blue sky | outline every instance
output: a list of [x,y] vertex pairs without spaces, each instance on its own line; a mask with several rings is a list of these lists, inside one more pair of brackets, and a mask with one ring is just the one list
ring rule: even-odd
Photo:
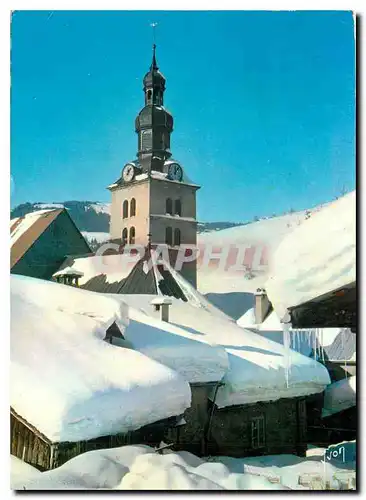
[[198,193],[198,218],[203,221],[226,220],[245,221],[257,216],[279,214],[290,209],[303,209],[334,198],[344,189],[355,189],[355,66],[353,18],[350,12],[224,12],[25,11],[17,11],[12,16],[11,67],[11,142],[12,206],[27,201],[93,200],[110,201],[110,193],[104,188],[118,177],[125,162],[134,158],[137,150],[137,136],[134,131],[134,119],[143,105],[142,79],[151,62],[152,22],[157,22],[157,58],[159,66],[167,81],[165,104],[174,116],[175,129],[172,135],[172,155],[182,162],[188,176],[203,187]]

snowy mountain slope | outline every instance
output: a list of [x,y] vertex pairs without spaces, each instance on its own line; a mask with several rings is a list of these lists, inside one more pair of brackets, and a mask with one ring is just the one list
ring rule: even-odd
[[324,208],[287,236],[281,243],[274,256],[272,269],[266,287],[269,297],[280,319],[284,316],[288,308],[296,306],[356,282],[356,192],[353,191]]
[[[256,222],[219,231],[212,231],[198,235],[198,245],[200,252],[198,259],[198,289],[205,294],[222,294],[238,292],[253,292],[264,285],[271,265],[272,257],[276,249],[285,236],[289,234],[305,220],[329,204],[324,204],[305,211],[296,212],[277,217],[263,219]],[[211,254],[215,254],[222,258],[212,258]],[[241,315],[246,311],[242,310]]]

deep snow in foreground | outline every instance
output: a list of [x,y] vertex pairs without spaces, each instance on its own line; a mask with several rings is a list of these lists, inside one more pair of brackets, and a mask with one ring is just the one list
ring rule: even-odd
[[[340,489],[352,486],[352,480],[355,476],[354,463],[323,463],[324,454],[322,449],[318,454],[305,458],[301,458],[293,455],[278,455],[248,458],[212,457],[201,459],[188,452],[174,452],[167,449],[161,456],[148,446],[139,445],[93,451],[77,456],[55,470],[39,473],[29,466],[20,467],[20,460],[12,458],[11,483],[12,489],[30,490],[39,489],[109,489],[132,490],[249,490],[324,489],[326,485],[332,489]],[[356,442],[346,444],[354,447]]]

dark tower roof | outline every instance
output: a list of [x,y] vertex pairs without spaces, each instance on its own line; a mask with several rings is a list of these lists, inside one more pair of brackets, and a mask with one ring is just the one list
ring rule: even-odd
[[159,171],[163,171],[165,161],[171,157],[170,146],[170,135],[173,130],[173,117],[164,107],[164,93],[166,80],[159,70],[156,59],[156,46],[154,43],[152,61],[148,72],[143,79],[145,98],[145,105],[138,115],[135,121],[135,129],[138,136],[138,151],[137,156],[139,164],[144,172]]
[[155,87],[159,87],[163,90],[165,90],[165,84],[166,80],[162,74],[159,70],[156,59],[156,46],[154,43],[153,48],[153,56],[152,61],[149,72],[145,76],[143,80],[144,90]]

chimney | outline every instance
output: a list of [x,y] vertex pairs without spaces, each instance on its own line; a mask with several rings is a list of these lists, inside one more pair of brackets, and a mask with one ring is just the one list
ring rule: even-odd
[[169,322],[169,306],[172,305],[172,300],[166,297],[159,296],[154,299],[149,303],[154,306],[156,311],[162,310],[161,311],[161,320],[167,322]]
[[261,324],[267,316],[269,312],[271,307],[271,303],[268,298],[266,291],[262,288],[258,288],[255,294],[255,318],[256,324]]

